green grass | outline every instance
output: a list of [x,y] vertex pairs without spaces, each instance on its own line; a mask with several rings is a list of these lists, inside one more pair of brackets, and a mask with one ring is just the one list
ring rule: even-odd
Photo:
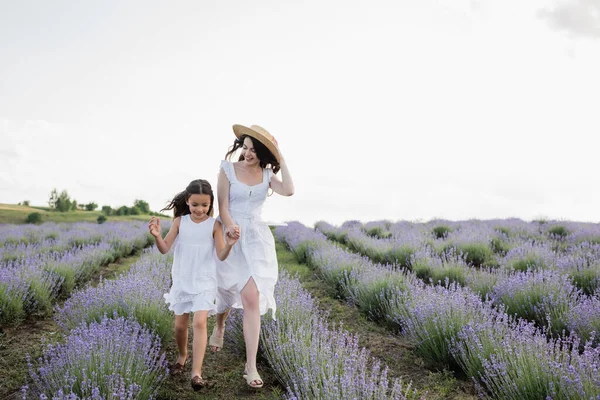
[[[54,222],[58,223],[63,222],[68,223],[85,221],[88,222],[97,222],[98,217],[104,214],[100,211],[82,211],[62,212],[52,211],[45,207],[34,207],[4,204],[0,204],[0,224],[24,224],[28,215],[33,212],[37,212],[41,214],[41,223],[48,222]],[[117,221],[140,220],[147,221],[152,217],[148,215],[130,215],[126,216],[108,216],[106,221]]]

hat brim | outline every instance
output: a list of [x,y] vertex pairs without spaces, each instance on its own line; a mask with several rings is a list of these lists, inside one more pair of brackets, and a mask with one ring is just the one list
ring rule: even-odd
[[241,125],[237,124],[233,126],[233,131],[237,138],[240,138],[243,134],[254,138],[261,142],[271,152],[278,162],[280,161],[280,155],[278,150],[274,143],[270,139],[260,132],[254,130],[248,127]]

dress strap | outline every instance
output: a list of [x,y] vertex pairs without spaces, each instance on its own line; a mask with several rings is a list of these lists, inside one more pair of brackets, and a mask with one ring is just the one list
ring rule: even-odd
[[233,170],[233,165],[230,161],[224,160],[222,160],[220,165],[228,179],[230,183],[235,181],[235,174]]

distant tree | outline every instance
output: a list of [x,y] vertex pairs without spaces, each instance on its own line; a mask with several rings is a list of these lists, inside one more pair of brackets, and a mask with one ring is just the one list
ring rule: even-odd
[[134,207],[136,207],[139,209],[142,214],[147,214],[150,212],[150,208],[148,203],[146,201],[138,199],[137,198],[134,202]]
[[59,197],[58,192],[56,188],[54,188],[51,192],[49,198],[48,204],[50,209],[56,209],[57,207],[57,202]]
[[70,210],[72,211],[76,211],[78,208],[78,204],[76,200],[73,200],[71,204],[71,206]]
[[101,211],[107,216],[109,216],[113,214],[113,210],[112,207],[108,206],[105,205],[104,207],[103,205]]
[[78,210],[85,211],[86,209],[86,205],[84,204],[78,204],[77,207]]
[[72,208],[72,202],[66,190],[63,190],[58,197],[58,198],[55,203],[55,209],[61,212],[66,212],[71,210]]
[[122,206],[117,209],[115,214],[118,215],[128,215],[130,214],[130,210],[129,207],[125,206]]
[[22,203],[23,206],[30,206],[30,201],[28,200],[24,200]]
[[141,210],[136,206],[129,208],[129,214],[132,215],[139,215],[141,214]]
[[88,211],[94,211],[97,207],[98,209],[98,204],[92,202],[85,205],[85,209]]
[[41,222],[42,220],[42,216],[41,214],[37,212],[29,213],[26,219],[26,223],[35,224],[37,224]]
[[102,224],[103,223],[107,220],[106,216],[102,215],[99,215],[97,219],[98,224]]

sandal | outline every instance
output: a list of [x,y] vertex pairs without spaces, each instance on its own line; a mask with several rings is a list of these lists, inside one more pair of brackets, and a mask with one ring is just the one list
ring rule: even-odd
[[170,370],[171,375],[174,376],[180,375],[180,374],[184,372],[184,370],[189,358],[187,356],[186,359],[183,364],[181,364],[177,362],[174,364],[172,366]]
[[216,335],[217,326],[215,326],[211,335],[209,339],[209,346],[217,348],[217,349],[212,351],[216,352],[221,351],[219,350],[223,348],[223,337],[219,338]]
[[191,380],[191,386],[194,391],[197,391],[207,386],[207,381],[205,380],[200,376],[194,376]]
[[[264,383],[257,371],[254,371],[244,376],[249,387],[256,389],[262,388],[264,384]],[[259,383],[251,384],[256,381],[261,382]]]

